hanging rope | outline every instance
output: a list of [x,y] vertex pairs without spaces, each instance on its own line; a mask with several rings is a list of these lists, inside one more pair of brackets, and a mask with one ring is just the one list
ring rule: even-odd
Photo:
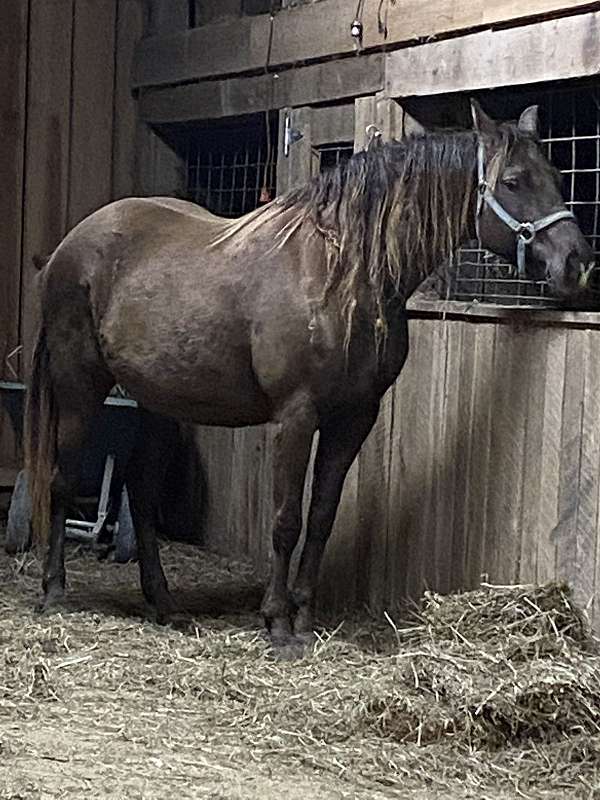
[[[265,128],[267,148],[263,176],[263,181],[259,199],[259,203],[268,203],[271,199],[269,181],[273,149],[270,115],[273,102],[273,82],[270,83],[269,99],[265,113]],[[270,7],[270,23],[268,40],[264,71],[265,75],[269,75],[271,57],[273,42],[275,13],[274,6],[275,0],[271,0]]]
[[[379,0],[378,13],[378,32],[387,39],[388,33],[388,17],[390,5],[396,5],[396,0]],[[382,11],[385,4],[385,11],[382,16]]]

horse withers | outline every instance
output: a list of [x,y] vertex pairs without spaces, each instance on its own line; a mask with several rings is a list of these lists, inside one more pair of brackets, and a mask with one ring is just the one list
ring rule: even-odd
[[[77,225],[58,246],[40,275],[42,318],[32,369],[27,415],[26,456],[33,491],[35,539],[47,548],[41,604],[45,609],[64,595],[64,507],[77,489],[82,444],[91,420],[115,382],[125,387],[143,409],[140,436],[126,476],[137,537],[142,591],[154,615],[162,621],[175,609],[161,565],[155,532],[156,490],[164,471],[174,418],[204,425],[239,426],[275,423],[273,556],[271,575],[261,610],[274,642],[311,634],[319,565],[335,518],[345,476],[377,417],[381,397],[400,373],[408,352],[406,301],[423,279],[449,260],[462,242],[479,236],[482,245],[509,259],[530,276],[547,279],[554,292],[566,297],[576,294],[588,273],[593,255],[576,222],[563,203],[557,173],[539,150],[536,106],[524,111],[517,124],[495,123],[474,104],[474,130],[427,133],[371,148],[239,220],[220,219],[192,203],[165,197],[124,199],[103,207]],[[289,563],[300,534],[303,488],[314,432],[319,434],[305,544],[293,588],[288,587]]]

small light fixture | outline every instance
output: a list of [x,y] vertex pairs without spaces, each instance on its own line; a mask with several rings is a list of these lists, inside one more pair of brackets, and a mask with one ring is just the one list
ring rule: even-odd
[[362,43],[363,33],[363,24],[359,19],[355,19],[351,25],[351,35],[354,40],[356,45],[360,47]]

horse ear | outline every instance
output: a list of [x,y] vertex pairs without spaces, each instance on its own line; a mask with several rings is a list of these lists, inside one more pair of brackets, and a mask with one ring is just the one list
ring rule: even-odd
[[525,109],[520,116],[517,126],[518,129],[522,134],[530,136],[534,138],[539,138],[539,105],[532,105]]
[[479,134],[493,136],[497,128],[496,124],[483,110],[478,101],[472,98],[470,102],[474,129]]

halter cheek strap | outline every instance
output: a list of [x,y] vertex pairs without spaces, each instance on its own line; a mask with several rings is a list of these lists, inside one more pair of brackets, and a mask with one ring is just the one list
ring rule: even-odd
[[477,234],[479,239],[479,223],[484,204],[488,206],[504,224],[505,224],[515,233],[517,242],[517,271],[520,278],[525,277],[526,248],[533,242],[539,232],[564,219],[576,219],[572,212],[565,209],[547,215],[535,221],[518,221],[501,205],[494,195],[485,175],[485,151],[483,142],[479,140],[477,157],[478,179],[478,194],[476,218],[476,224]]

